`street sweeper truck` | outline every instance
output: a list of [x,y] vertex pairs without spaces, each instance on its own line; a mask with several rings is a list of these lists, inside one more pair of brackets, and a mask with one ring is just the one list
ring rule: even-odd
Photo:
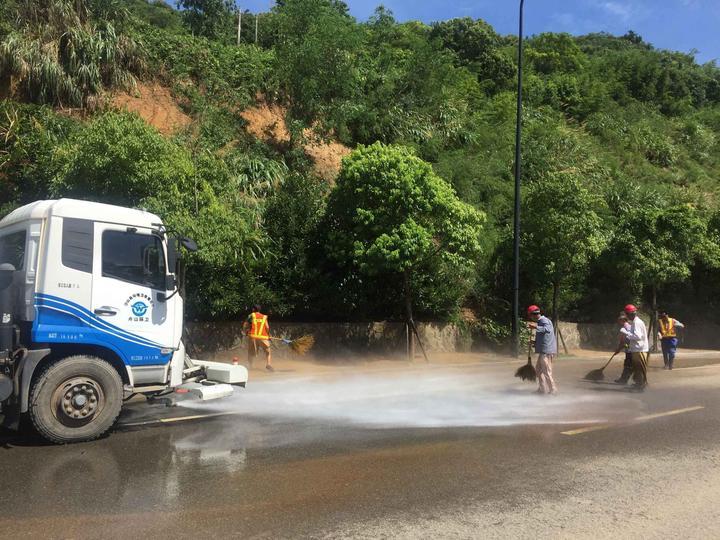
[[38,201],[19,208],[0,220],[0,417],[5,426],[17,427],[26,417],[40,435],[52,442],[65,443],[95,439],[110,429],[118,417],[124,400],[138,393],[155,398],[184,388],[184,393],[204,400],[232,395],[234,385],[244,386],[248,375],[246,367],[189,359],[183,345],[183,297],[179,294],[183,252],[198,248],[193,241],[165,228],[159,217],[145,211],[79,200],[62,199]]

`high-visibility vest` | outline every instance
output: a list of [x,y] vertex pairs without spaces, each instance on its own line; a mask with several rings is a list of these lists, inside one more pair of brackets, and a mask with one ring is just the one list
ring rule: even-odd
[[669,338],[676,337],[675,320],[669,317],[666,323],[663,319],[659,319],[660,327],[660,331],[662,338]]
[[267,321],[267,316],[260,313],[253,312],[251,315],[251,327],[248,336],[252,338],[263,339],[269,339],[269,335]]

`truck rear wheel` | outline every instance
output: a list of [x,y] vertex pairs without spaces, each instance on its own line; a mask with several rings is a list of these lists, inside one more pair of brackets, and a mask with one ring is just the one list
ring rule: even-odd
[[93,440],[101,436],[111,428],[119,415],[122,404],[122,381],[116,369],[101,358],[90,356],[72,356],[59,360],[44,367],[34,380],[30,393],[29,414],[35,428],[42,437],[54,443],[67,443]]

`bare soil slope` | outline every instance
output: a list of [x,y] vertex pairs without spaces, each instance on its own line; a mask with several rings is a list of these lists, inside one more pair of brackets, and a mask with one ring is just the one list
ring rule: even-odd
[[183,112],[169,89],[157,83],[148,83],[138,82],[137,91],[132,93],[124,92],[113,95],[111,99],[112,105],[119,109],[125,109],[131,112],[135,112],[149,124],[165,135],[169,135],[189,125],[192,121],[191,117]]
[[[270,104],[260,100],[256,106],[248,108],[240,113],[242,117],[247,123],[247,130],[254,136],[267,142],[285,144],[291,141],[291,137],[285,121],[286,109],[276,104]],[[342,158],[350,152],[350,148],[336,141],[326,139],[319,136],[311,129],[306,129],[303,133],[305,140],[303,147],[304,152],[313,160],[315,173],[322,178],[330,182],[334,181],[340,170]]]

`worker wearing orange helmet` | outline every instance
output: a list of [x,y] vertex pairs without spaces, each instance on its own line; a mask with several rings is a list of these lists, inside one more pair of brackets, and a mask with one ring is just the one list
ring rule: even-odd
[[261,312],[261,306],[255,305],[252,312],[243,325],[243,329],[248,338],[248,367],[251,367],[254,359],[257,355],[259,348],[263,349],[266,357],[266,370],[271,372],[275,370],[272,366],[272,357],[270,343],[268,316]]
[[538,355],[537,359],[536,368],[537,377],[539,385],[537,392],[541,394],[556,394],[557,390],[557,386],[553,378],[552,369],[553,360],[557,354],[557,344],[554,327],[552,321],[547,317],[543,315],[539,307],[535,305],[530,305],[527,310],[527,315],[530,320],[527,324],[528,327],[535,330],[535,351]]
[[628,319],[629,327],[620,329],[620,331],[625,337],[628,343],[628,350],[630,353],[632,361],[634,385],[638,390],[644,390],[647,385],[647,367],[649,348],[649,339],[645,323],[640,318],[637,313],[637,309],[633,304],[629,304],[624,307],[624,312]]

